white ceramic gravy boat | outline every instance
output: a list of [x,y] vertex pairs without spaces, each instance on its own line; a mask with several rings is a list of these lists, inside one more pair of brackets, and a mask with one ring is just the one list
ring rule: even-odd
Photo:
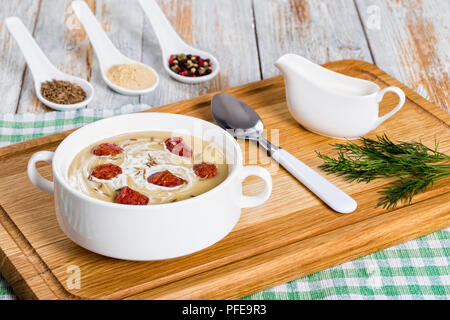
[[[300,123],[303,127],[315,133],[334,138],[357,139],[377,127],[383,122],[400,110],[405,101],[405,95],[399,87],[389,87],[382,89],[373,82],[347,76],[322,67],[302,57],[294,54],[286,54],[276,61],[275,66],[283,73],[286,89],[286,97],[289,110],[294,119]],[[393,110],[380,117],[379,112],[379,104],[386,92],[395,92],[399,97],[399,102]]]

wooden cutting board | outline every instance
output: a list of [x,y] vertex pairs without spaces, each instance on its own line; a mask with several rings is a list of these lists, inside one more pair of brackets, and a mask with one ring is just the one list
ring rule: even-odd
[[[250,149],[256,148],[253,144],[241,143],[248,163],[258,163],[268,169],[273,177],[273,194],[267,203],[256,208],[243,210],[240,221],[232,232],[221,241],[209,248],[188,256],[163,261],[147,262],[121,261],[92,253],[76,245],[63,234],[56,222],[52,196],[42,193],[28,181],[26,170],[27,161],[33,153],[39,150],[53,150],[70,131],[32,140],[0,149],[0,271],[19,297],[39,299],[227,299],[238,298],[289,281],[450,226],[450,182],[442,181],[426,192],[416,197],[413,204],[399,206],[394,211],[375,208],[379,190],[388,180],[378,181],[368,184],[350,184],[334,176],[328,176],[330,180],[354,197],[358,203],[358,209],[351,214],[343,215],[333,212],[289,174],[261,152],[257,159],[249,157]],[[348,60],[329,63],[326,67],[345,74],[371,80],[383,87],[392,85],[401,87],[407,95],[407,101],[402,110],[367,136],[386,133],[394,140],[419,140],[432,147],[436,136],[440,142],[440,151],[450,153],[449,115],[371,64],[358,61]],[[314,151],[333,154],[329,144],[337,141],[307,132],[291,118],[286,107],[283,78],[276,77],[224,91],[244,100],[260,114],[268,130],[268,137],[315,169],[321,163]],[[209,107],[212,94],[157,108],[151,111],[180,113],[212,121]],[[249,194],[262,190],[262,182],[255,178],[244,181],[244,191]],[[382,104],[383,115],[397,103],[396,96],[387,95]],[[80,287],[73,282],[73,265],[80,270]],[[42,164],[39,169],[44,176],[51,178],[50,165]]]

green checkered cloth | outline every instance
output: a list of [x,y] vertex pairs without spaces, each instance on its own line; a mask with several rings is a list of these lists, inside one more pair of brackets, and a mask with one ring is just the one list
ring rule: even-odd
[[[284,299],[288,300],[301,299],[450,299],[450,228],[372,254],[364,257],[278,286],[243,298],[247,300],[254,299]],[[11,144],[70,129],[110,116],[140,111],[150,107],[143,105],[128,105],[114,110],[101,110],[85,109],[63,112],[53,112],[42,114],[6,114],[0,115],[0,146]],[[15,295],[4,279],[0,277],[0,300],[7,299],[15,299]]]

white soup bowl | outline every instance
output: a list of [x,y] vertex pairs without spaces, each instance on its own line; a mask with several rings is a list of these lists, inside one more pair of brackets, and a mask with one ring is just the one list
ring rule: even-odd
[[[110,257],[131,260],[157,260],[178,257],[195,252],[210,246],[225,237],[233,228],[240,218],[241,209],[261,205],[269,198],[272,188],[271,176],[266,169],[258,166],[243,166],[243,159],[240,147],[233,137],[224,130],[209,122],[184,115],[161,113],[139,113],[113,117],[95,122],[78,129],[63,140],[55,152],[41,151],[34,154],[30,159],[28,165],[28,174],[32,183],[42,191],[54,194],[56,216],[61,229],[72,241],[89,250]],[[143,131],[165,131],[174,134],[188,134],[213,143],[224,152],[229,166],[229,176],[219,185],[207,192],[189,199],[171,203],[140,206],[118,204],[95,199],[73,188],[68,181],[68,170],[73,159],[82,150],[95,142],[122,134]],[[258,176],[264,181],[265,185],[263,192],[253,196],[242,195],[242,181],[249,176]],[[54,182],[44,179],[36,170],[37,161],[51,162]]]

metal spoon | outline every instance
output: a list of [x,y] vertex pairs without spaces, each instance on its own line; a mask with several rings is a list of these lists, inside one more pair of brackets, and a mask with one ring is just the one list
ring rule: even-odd
[[249,106],[242,101],[228,94],[221,93],[215,95],[212,100],[211,106],[211,110],[213,117],[217,124],[228,131],[237,138],[257,141],[265,150],[270,151],[272,157],[301,182],[334,210],[340,213],[348,213],[352,212],[356,209],[357,205],[356,201],[333,184],[302,162],[285,150],[272,144],[261,136],[264,129],[263,122],[257,113]]

